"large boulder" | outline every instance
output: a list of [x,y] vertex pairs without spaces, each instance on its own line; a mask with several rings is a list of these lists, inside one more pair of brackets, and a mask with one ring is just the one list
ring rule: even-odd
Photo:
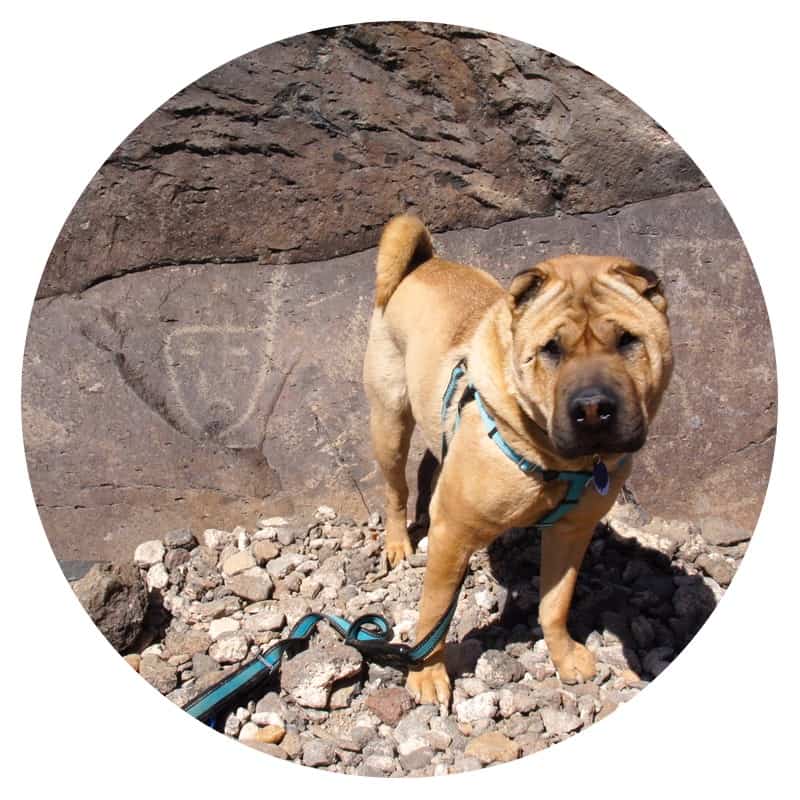
[[[31,317],[23,376],[25,442],[33,488],[45,527],[59,558],[113,559],[156,531],[253,526],[262,515],[303,512],[325,502],[358,519],[381,507],[380,481],[371,455],[360,371],[372,303],[375,249],[381,226],[394,214],[411,209],[431,226],[439,253],[486,268],[502,281],[542,258],[569,251],[619,252],[660,272],[670,300],[676,359],[675,377],[631,483],[638,498],[651,512],[667,518],[711,520],[724,530],[752,531],[766,487],[775,429],[775,372],[766,310],[744,246],[719,199],[686,154],[640,109],[600,80],[552,54],[501,37],[445,26],[376,23],[309,34],[255,51],[215,70],[169,100],[123,142],[86,188],[52,251]],[[424,445],[415,438],[408,472],[413,486]]]
[[132,645],[141,632],[148,603],[147,591],[137,567],[129,563],[93,564],[85,576],[71,584],[74,592],[92,620],[118,652],[123,652]]

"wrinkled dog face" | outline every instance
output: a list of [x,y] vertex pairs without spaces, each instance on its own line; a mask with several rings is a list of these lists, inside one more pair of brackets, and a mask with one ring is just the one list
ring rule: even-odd
[[672,362],[666,302],[655,274],[627,260],[613,257],[563,256],[542,263],[515,276],[508,292],[512,318],[512,376],[520,401],[527,405],[526,412],[547,432],[557,452],[568,458],[593,454],[602,455],[636,451],[644,444],[649,424],[656,411],[671,372]]

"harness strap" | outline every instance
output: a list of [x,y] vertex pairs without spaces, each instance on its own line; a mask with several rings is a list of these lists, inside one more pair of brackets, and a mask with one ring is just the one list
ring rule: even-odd
[[[457,405],[453,434],[457,431],[464,406],[474,399],[481,419],[489,437],[507,458],[514,462],[521,471],[527,474],[536,473],[545,481],[560,480],[568,484],[566,494],[558,506],[546,514],[534,524],[539,528],[552,526],[564,516],[578,503],[585,488],[594,479],[594,473],[585,471],[564,471],[548,470],[529,460],[513,449],[503,437],[476,387],[471,383],[467,383]],[[441,410],[442,432],[442,462],[447,452],[447,438],[445,430],[446,417],[456,391],[459,380],[466,375],[466,361],[462,358],[454,368],[443,397]]]

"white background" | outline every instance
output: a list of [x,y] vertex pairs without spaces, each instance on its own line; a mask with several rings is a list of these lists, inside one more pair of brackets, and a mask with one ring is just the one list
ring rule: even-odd
[[[798,490],[796,390],[798,294],[797,218],[798,160],[796,41],[785,3],[571,2],[528,3],[512,12],[512,3],[381,2],[295,3],[277,9],[264,2],[138,2],[121,4],[31,2],[4,8],[2,58],[2,305],[4,390],[2,628],[3,784],[29,797],[44,791],[81,798],[163,796],[260,797],[287,791],[324,791],[328,797],[451,791],[470,797],[505,791],[536,797],[658,798],[684,794],[727,797],[793,795],[798,701],[795,575],[798,569],[798,526],[791,508]],[[456,23],[505,34],[561,54],[627,94],[671,133],[703,170],[734,217],[756,267],[769,308],[779,364],[780,418],[775,464],[764,510],[751,546],[732,587],[697,639],[649,689],[611,717],[570,740],[529,759],[467,775],[411,781],[347,778],[276,761],[212,734],[160,697],[130,670],[90,624],[61,575],[36,515],[25,466],[19,420],[20,373],[24,338],[35,289],[52,245],[75,200],[108,154],[143,118],[178,90],[215,67],[251,49],[312,29],[354,22],[411,18]]]

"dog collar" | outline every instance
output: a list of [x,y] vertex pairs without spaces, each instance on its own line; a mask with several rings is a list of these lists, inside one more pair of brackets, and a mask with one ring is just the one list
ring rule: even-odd
[[[489,437],[507,458],[514,462],[521,471],[527,474],[537,474],[544,481],[560,480],[567,483],[567,492],[559,505],[535,523],[536,528],[551,526],[569,512],[579,501],[586,487],[591,483],[599,494],[603,495],[607,494],[610,482],[607,468],[601,460],[597,457],[592,471],[547,470],[526,458],[513,449],[503,437],[476,387],[468,382],[463,391],[457,406],[453,434],[457,431],[460,421],[462,408],[474,398],[481,419]],[[446,455],[448,447],[447,438],[444,428],[446,416],[455,395],[459,381],[466,375],[466,359],[461,359],[454,367],[443,397],[441,411],[442,431],[442,463]],[[619,464],[621,465],[628,459],[626,455]]]

